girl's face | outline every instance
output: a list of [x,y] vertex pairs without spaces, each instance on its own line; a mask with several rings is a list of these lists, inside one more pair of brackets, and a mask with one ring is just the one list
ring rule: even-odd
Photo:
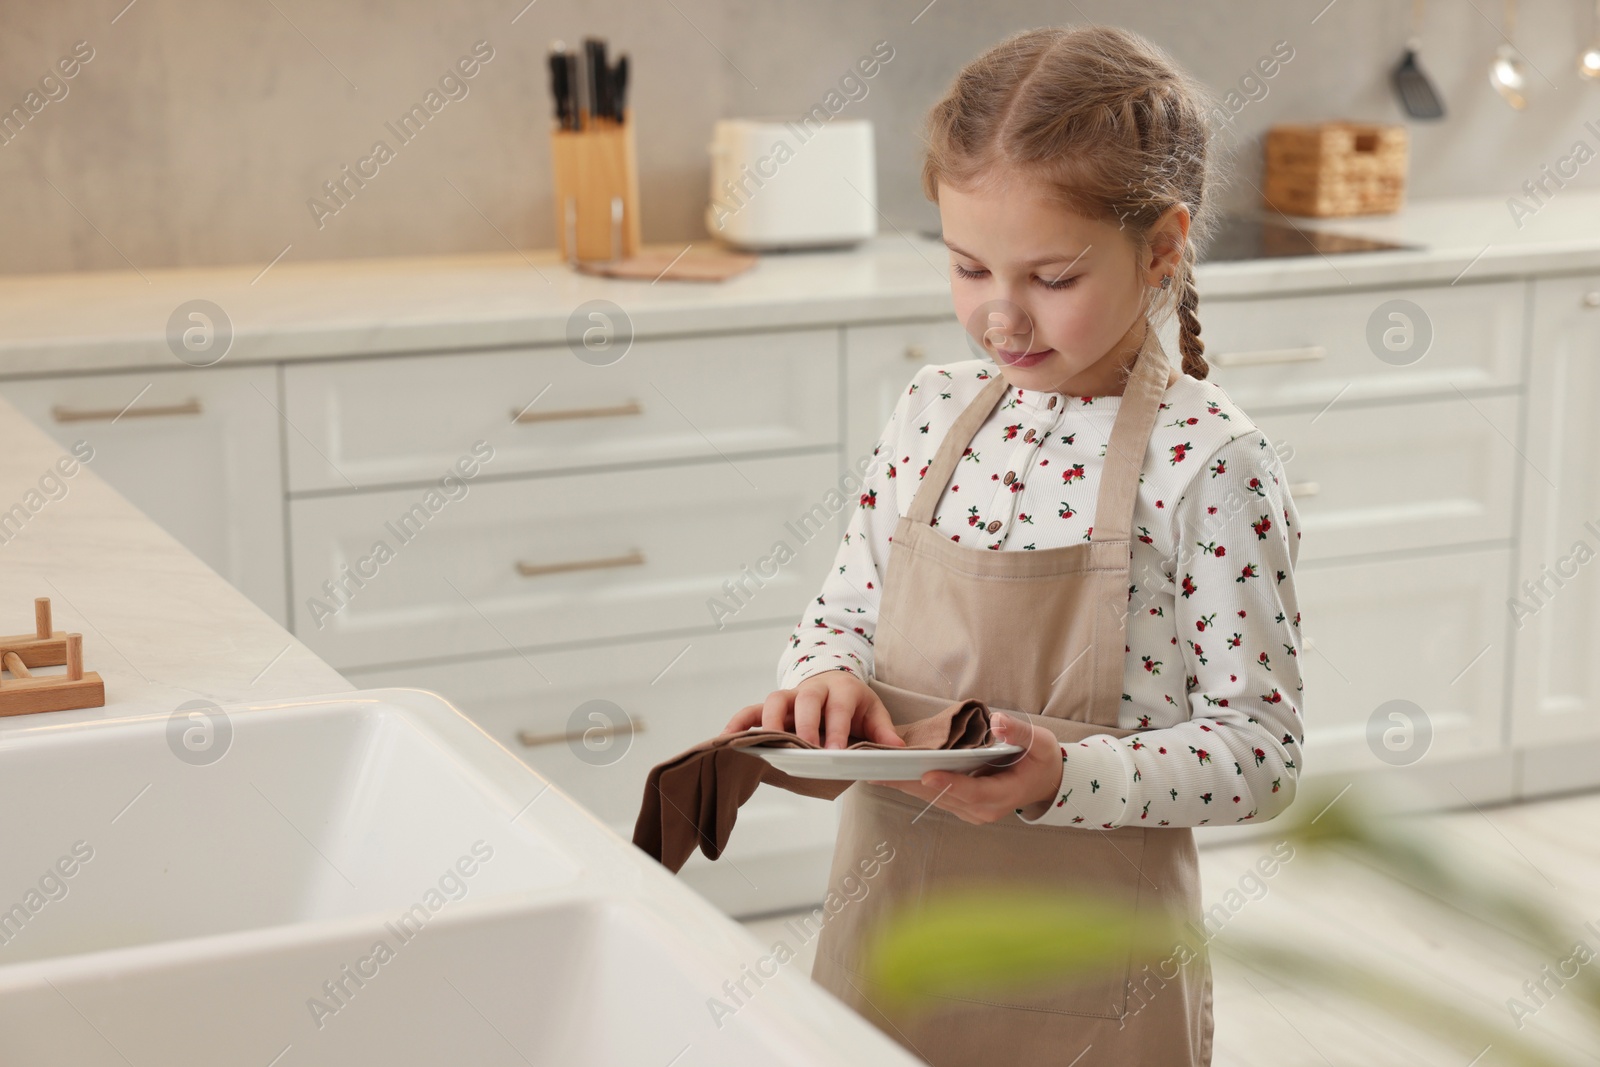
[[1171,243],[1152,239],[1152,255],[1138,264],[1128,232],[1113,224],[1086,219],[1046,200],[1039,185],[1020,177],[981,191],[963,191],[941,182],[938,196],[943,236],[951,255],[951,286],[955,311],[975,344],[981,346],[1011,384],[1023,389],[1084,396],[1121,394],[1123,373],[1144,341],[1146,306],[1163,274],[1175,273],[1189,217],[1181,205],[1169,212],[1158,232],[1178,226],[1178,243],[1164,255],[1155,251]]

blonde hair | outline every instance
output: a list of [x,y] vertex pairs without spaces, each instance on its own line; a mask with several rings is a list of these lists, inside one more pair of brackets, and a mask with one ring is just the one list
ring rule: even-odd
[[1207,120],[1213,101],[1205,89],[1158,47],[1136,34],[1109,25],[1036,29],[1014,33],[960,69],[946,95],[929,110],[924,127],[923,191],[936,204],[940,182],[968,191],[1018,170],[1042,182],[1054,200],[1073,213],[1126,227],[1140,256],[1149,250],[1149,231],[1167,209],[1181,201],[1192,219],[1175,280],[1161,318],[1176,310],[1183,372],[1205,379],[1210,369],[1203,355],[1193,266],[1213,227],[1211,213],[1203,209],[1204,197],[1216,179],[1209,173]]

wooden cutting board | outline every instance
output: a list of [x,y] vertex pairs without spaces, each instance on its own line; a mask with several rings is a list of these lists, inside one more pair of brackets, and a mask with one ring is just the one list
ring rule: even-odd
[[686,253],[681,247],[645,247],[636,255],[613,261],[577,262],[574,266],[580,272],[601,276],[631,279],[693,281],[724,281],[749,269],[756,264],[758,257],[753,254],[733,252],[712,247],[700,248],[691,245]]

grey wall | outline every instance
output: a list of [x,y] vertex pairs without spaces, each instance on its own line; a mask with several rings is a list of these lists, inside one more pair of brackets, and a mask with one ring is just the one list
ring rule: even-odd
[[[1049,23],[1113,21],[1151,37],[1216,91],[1233,86],[1282,39],[1296,55],[1239,114],[1238,175],[1227,192],[1231,204],[1254,202],[1260,132],[1273,122],[1339,118],[1400,122],[1387,77],[1407,36],[1411,4],[1398,0],[1242,0],[1230,3],[939,1],[765,3],[735,0],[538,0],[513,21],[526,0],[138,0],[0,1],[0,110],[9,110],[82,39],[95,51],[59,100],[48,103],[0,152],[0,273],[266,263],[290,245],[286,260],[552,246],[545,50],[550,39],[602,35],[631,57],[646,242],[704,240],[710,125],[721,116],[789,116],[813,105],[880,39],[896,54],[843,114],[875,120],[882,212],[896,227],[922,228],[938,220],[918,189],[918,125],[960,64],[1009,31]],[[1503,8],[1492,0],[1434,0],[1425,14],[1423,60],[1451,112],[1442,123],[1414,125],[1409,195],[1510,194],[1582,140],[1599,148],[1600,88],[1576,76],[1576,53],[1596,32],[1590,0],[1523,0],[1516,36],[1535,73],[1529,110],[1515,113],[1494,94],[1485,76]],[[488,40],[495,55],[427,128],[319,230],[305,202],[352,163],[477,40]],[[1573,186],[1600,186],[1598,161],[1581,169]]]

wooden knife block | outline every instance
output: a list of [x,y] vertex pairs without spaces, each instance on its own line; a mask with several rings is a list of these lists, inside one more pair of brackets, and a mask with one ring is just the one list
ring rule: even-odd
[[556,231],[563,260],[568,261],[608,262],[632,257],[639,251],[641,240],[638,179],[631,108],[625,108],[622,124],[598,118],[590,129],[573,131],[556,128],[551,131]]

